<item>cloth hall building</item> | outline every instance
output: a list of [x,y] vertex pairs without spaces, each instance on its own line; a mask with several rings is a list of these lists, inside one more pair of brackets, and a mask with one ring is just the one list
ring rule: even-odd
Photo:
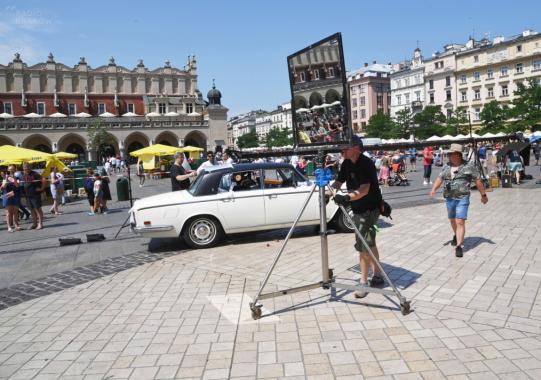
[[126,156],[132,151],[157,143],[175,146],[195,146],[210,150],[227,143],[227,108],[221,105],[221,92],[214,87],[207,94],[208,101],[204,100],[198,88],[197,61],[191,55],[183,68],[174,68],[168,60],[162,67],[152,70],[146,67],[141,59],[133,70],[116,64],[112,56],[107,64],[94,68],[88,65],[83,56],[73,68],[55,61],[53,55],[49,55],[46,62],[28,66],[18,53],[12,61],[6,65],[0,64],[0,145],[9,144],[48,152],[65,151],[78,154],[80,158],[97,159],[96,152],[89,148],[88,128],[98,124],[104,126],[108,134],[109,142],[99,150],[109,155]]

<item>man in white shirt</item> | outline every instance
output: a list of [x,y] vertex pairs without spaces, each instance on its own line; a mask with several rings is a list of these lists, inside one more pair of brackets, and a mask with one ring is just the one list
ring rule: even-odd
[[197,174],[201,174],[199,173],[204,170],[204,169],[215,165],[214,160],[214,155],[212,151],[208,151],[207,154],[207,161],[201,164],[197,170]]

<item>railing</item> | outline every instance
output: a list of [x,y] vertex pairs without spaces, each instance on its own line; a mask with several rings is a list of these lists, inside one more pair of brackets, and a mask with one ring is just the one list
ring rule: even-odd
[[208,128],[209,125],[208,120],[203,120],[201,116],[190,116],[183,115],[176,117],[155,117],[151,118],[141,117],[114,117],[106,118],[100,117],[78,118],[51,118],[47,117],[31,119],[16,118],[0,120],[0,130],[10,130],[8,131],[20,130],[83,130],[98,123],[108,129],[116,129],[155,128]]

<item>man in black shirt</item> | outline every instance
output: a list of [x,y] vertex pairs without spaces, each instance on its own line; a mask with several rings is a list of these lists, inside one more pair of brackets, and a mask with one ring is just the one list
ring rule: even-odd
[[190,185],[190,181],[189,178],[197,175],[198,174],[194,171],[187,173],[182,164],[184,160],[184,154],[179,152],[174,155],[174,163],[170,170],[170,174],[172,186],[172,191],[176,191],[188,189]]
[[[358,136],[354,135],[352,139],[352,146],[342,152],[344,159],[337,178],[332,187],[339,190],[344,182],[346,182],[348,194],[335,194],[334,201],[340,205],[350,204],[354,214],[353,219],[358,229],[377,259],[379,260],[379,255],[376,243],[376,226],[380,213],[380,208],[382,201],[382,197],[379,187],[376,168],[371,159],[362,154],[363,142]],[[355,249],[360,253],[361,286],[368,286],[368,275],[369,267],[372,266],[373,274],[370,284],[371,287],[383,285],[384,281],[378,268],[373,261],[366,248],[356,235]],[[365,297],[368,293],[364,291],[357,291],[354,296],[361,298]]]

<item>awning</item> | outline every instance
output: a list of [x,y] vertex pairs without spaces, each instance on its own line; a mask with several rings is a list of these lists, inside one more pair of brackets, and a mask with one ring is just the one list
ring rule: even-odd
[[64,114],[59,112],[55,112],[57,113],[54,113],[50,115],[49,116],[49,117],[56,118],[64,118],[68,116]]
[[178,113],[174,112],[169,112],[164,115],[165,116],[170,117],[174,117],[181,116]]
[[137,114],[132,112],[128,112],[124,114],[123,113],[122,117],[134,117],[141,116]]
[[148,113],[144,116],[149,117],[159,117],[163,115],[160,114],[155,112],[152,112]]
[[189,116],[200,116],[201,114],[197,112],[192,112],[187,115]]
[[0,113],[0,118],[5,119],[15,118],[14,117],[14,115],[7,113],[3,112],[5,113]]
[[98,116],[107,118],[114,117],[118,116],[109,112],[105,112],[101,114]]
[[310,109],[304,108],[300,108],[296,110],[296,113],[305,113],[310,112]]
[[40,118],[46,116],[44,115],[40,115],[36,113],[32,113],[34,112],[23,115],[23,117],[28,118]]

